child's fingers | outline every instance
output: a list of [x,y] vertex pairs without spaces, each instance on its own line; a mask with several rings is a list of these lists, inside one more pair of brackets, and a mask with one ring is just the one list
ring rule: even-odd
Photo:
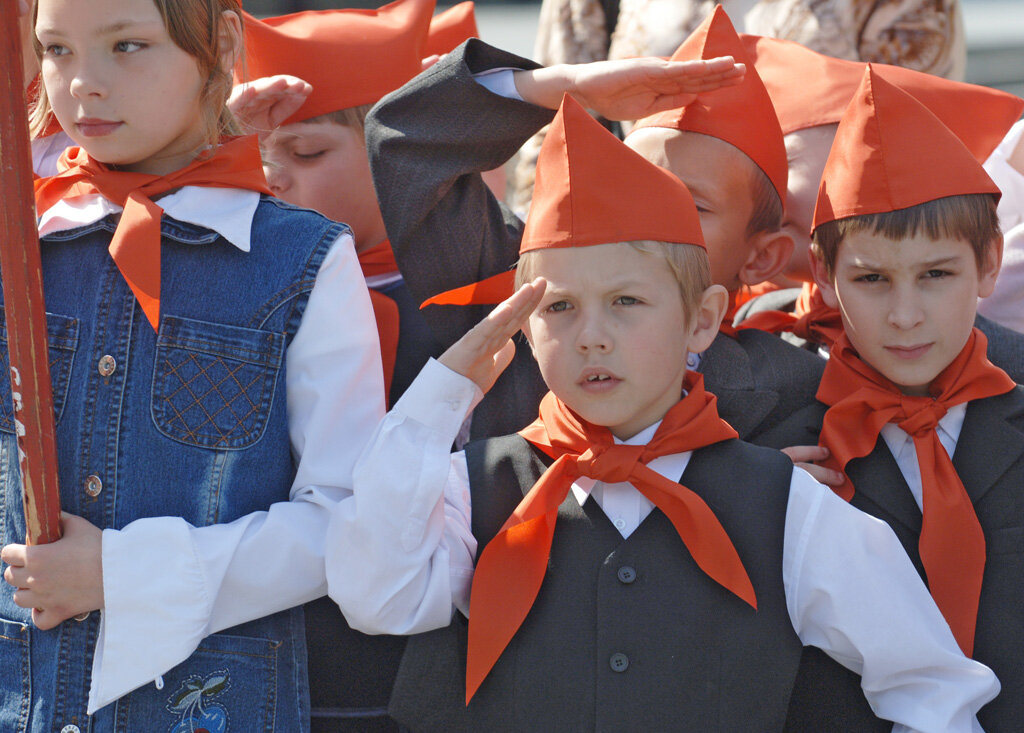
[[827,448],[816,445],[810,445],[808,446],[793,446],[782,449],[782,452],[786,454],[795,463],[820,461],[828,458],[829,452]]
[[28,586],[30,573],[27,570],[21,567],[10,566],[4,570],[3,578],[10,585],[16,588],[24,588]]
[[0,561],[9,565],[20,567],[25,566],[27,546],[22,544],[16,544],[12,543],[5,546],[0,551]]

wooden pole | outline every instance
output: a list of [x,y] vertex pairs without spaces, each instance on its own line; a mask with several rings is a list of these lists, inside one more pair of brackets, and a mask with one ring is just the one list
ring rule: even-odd
[[32,165],[22,73],[22,54],[17,0],[0,0],[0,38],[8,39],[0,49],[0,132],[0,261],[15,423],[22,480],[28,544],[40,544],[54,541],[60,537],[59,487],[57,481],[56,438],[49,366],[40,249],[36,225],[32,179]]

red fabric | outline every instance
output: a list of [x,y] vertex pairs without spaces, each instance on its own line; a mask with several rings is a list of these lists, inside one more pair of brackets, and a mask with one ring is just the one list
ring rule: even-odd
[[[829,407],[824,419],[819,444],[829,449],[831,455],[824,465],[842,472],[850,460],[868,455],[874,448],[884,424],[895,423],[913,438],[921,471],[924,507],[919,549],[931,593],[966,656],[972,655],[977,610],[985,562],[985,539],[971,501],[951,461],[940,442],[935,426],[951,406],[1008,392],[1016,386],[1010,377],[989,362],[986,356],[987,338],[975,328],[961,352],[930,386],[931,397],[902,395],[898,387],[857,356],[844,333],[834,344],[816,397]],[[848,478],[836,493],[850,501],[854,488]]]
[[[571,96],[565,96],[545,138],[538,156],[533,198],[520,245],[520,253],[546,248],[576,247],[641,240],[651,240],[705,247],[698,214],[688,189],[678,178],[635,153],[597,122]],[[497,304],[512,295],[515,273],[509,270],[482,281],[434,295],[422,304]]]
[[529,613],[545,575],[559,505],[567,495],[574,480],[583,475],[605,482],[629,482],[668,516],[697,564],[708,576],[756,609],[755,592],[734,546],[710,508],[697,494],[647,467],[647,462],[659,456],[690,451],[737,436],[735,431],[717,415],[716,398],[704,391],[702,375],[688,372],[685,385],[688,394],[669,411],[649,444],[636,446],[615,445],[610,430],[582,421],[550,392],[542,401],[539,418],[519,434],[555,459],[512,514],[495,538],[485,547],[477,563],[471,593],[468,644],[466,700],[467,704]]
[[635,153],[597,122],[571,96],[565,96],[542,144],[537,161],[533,196],[520,247],[521,253],[544,248],[571,247],[640,240],[651,240],[705,246],[696,206],[688,189],[678,178]]
[[[380,343],[385,385],[385,396],[389,395],[396,361],[399,336],[400,316],[398,307],[394,300],[369,287],[371,302],[374,312]],[[357,254],[364,278],[395,273],[399,270],[390,241],[386,240]]]
[[423,56],[441,55],[451,52],[468,38],[480,37],[475,17],[475,6],[473,0],[466,0],[434,16],[430,23],[428,37],[423,50]]
[[[806,128],[839,122],[856,91],[864,74],[865,63],[825,56],[795,42],[760,36],[741,34],[742,41],[771,98],[784,134]],[[964,143],[979,162],[984,162],[1024,111],[1024,99],[990,87],[949,80],[919,71],[886,64],[872,64],[876,74],[912,96],[928,108]]]
[[880,77],[870,63],[865,70],[860,84],[838,128],[823,174],[813,219],[813,229],[826,222],[853,216],[891,212],[953,195],[984,193],[1000,196],[1000,191],[964,144],[933,114],[914,98]]
[[109,246],[110,253],[154,329],[158,329],[160,293],[160,221],[163,211],[151,197],[185,186],[197,186],[246,189],[271,194],[266,184],[256,136],[227,139],[210,154],[202,154],[185,167],[162,176],[113,170],[104,164],[94,160],[81,148],[71,147],[65,150],[58,162],[59,172],[56,176],[35,180],[36,210],[42,214],[63,198],[98,193],[124,209]]
[[795,311],[791,313],[780,311],[765,311],[755,314],[743,321],[741,327],[755,328],[774,333],[791,332],[795,335],[809,342],[830,347],[843,331],[843,325],[839,311],[826,305],[817,286],[811,283],[805,283],[797,300]]
[[435,0],[397,0],[377,9],[334,9],[301,12],[260,20],[248,14],[244,16],[246,57],[244,66],[236,70],[236,82],[284,73],[296,76],[313,85],[313,91],[299,110],[286,120],[285,125],[348,108],[373,103],[402,85],[422,70],[423,51],[435,5]]
[[742,83],[716,90],[683,107],[654,114],[637,122],[633,129],[660,127],[701,133],[718,138],[736,147],[757,164],[768,177],[784,203],[787,189],[788,161],[781,128],[769,95],[731,22],[720,4],[683,43],[671,57],[672,61],[709,59],[721,56],[733,56],[736,62],[745,63],[747,70]]

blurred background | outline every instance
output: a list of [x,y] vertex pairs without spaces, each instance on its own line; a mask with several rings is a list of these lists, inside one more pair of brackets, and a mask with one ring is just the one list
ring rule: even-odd
[[[962,0],[968,54],[965,81],[994,86],[1024,97],[1024,0]],[[532,57],[540,2],[516,0],[476,0],[476,15],[482,38],[491,44],[527,57]],[[276,15],[307,10],[337,7],[377,7],[385,3],[370,0],[242,0],[246,10],[258,16]],[[449,5],[439,3],[438,12]]]

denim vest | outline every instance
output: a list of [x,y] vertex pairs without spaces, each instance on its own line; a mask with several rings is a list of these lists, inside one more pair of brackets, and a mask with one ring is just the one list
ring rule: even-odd
[[[225,523],[287,499],[295,471],[286,427],[285,351],[300,323],[307,299],[328,248],[347,228],[318,215],[264,196],[253,219],[251,252],[245,254],[213,231],[164,217],[162,227],[160,329],[153,330],[107,251],[117,216],[42,239],[51,374],[56,418],[62,508],[103,528],[121,528],[139,517],[178,516],[197,526]],[[2,731],[188,731],[306,730],[309,716],[302,609],[293,609],[209,636],[189,659],[163,675],[162,689],[150,683],[87,718],[86,708],[99,614],[43,632],[31,626],[29,611],[13,604],[11,586],[0,584],[0,725]],[[0,543],[24,542],[25,531],[9,381],[0,379]],[[1,368],[7,374],[6,328],[2,329]]]

